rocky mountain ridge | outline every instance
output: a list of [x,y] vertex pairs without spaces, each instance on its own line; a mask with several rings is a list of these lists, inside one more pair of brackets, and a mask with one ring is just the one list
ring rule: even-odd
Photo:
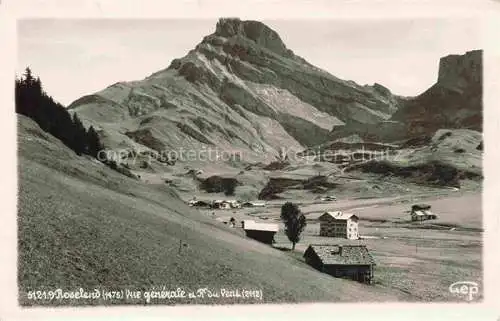
[[[142,80],[116,83],[97,93],[77,99],[69,108],[85,121],[98,129],[106,148],[125,150],[123,162],[134,171],[142,173],[169,173],[168,182],[176,182],[178,188],[187,192],[195,190],[200,180],[221,175],[234,177],[257,165],[258,170],[238,176],[238,190],[250,189],[242,193],[260,193],[272,171],[286,173],[301,168],[308,174],[299,180],[319,174],[295,163],[303,160],[326,163],[323,173],[334,173],[351,169],[369,172],[387,171],[399,176],[417,166],[432,181],[442,168],[452,168],[450,178],[444,184],[466,177],[481,177],[480,161],[482,151],[475,147],[482,143],[482,50],[474,50],[462,55],[450,55],[441,59],[436,84],[417,97],[401,97],[393,95],[390,90],[379,84],[361,86],[351,81],[342,80],[309,63],[289,49],[275,31],[259,21],[245,21],[235,18],[219,19],[213,33],[207,36],[182,58],[174,59],[167,68],[154,73]],[[180,165],[173,169],[176,162],[168,159],[156,162],[149,156],[159,153],[179,150],[196,151],[214,150],[241,157],[223,160],[215,158],[213,162],[179,159]],[[432,147],[440,130],[451,131],[454,143],[436,152]],[[376,159],[366,164],[351,159],[390,149],[382,167]],[[194,169],[206,172],[194,181],[178,180],[187,171]],[[282,162],[284,149],[308,157]],[[336,153],[335,161],[313,156],[318,151],[330,150]],[[467,146],[460,144],[460,137],[473,141]],[[390,158],[405,154],[403,162]],[[348,154],[339,155],[339,150]]]
[[[102,127],[105,141],[109,147],[126,146],[131,149],[138,144],[155,150],[158,146],[168,149],[180,147],[197,148],[212,146],[230,150],[245,150],[257,154],[270,154],[277,155],[283,146],[292,147],[298,150],[326,141],[333,126],[352,123],[373,124],[389,118],[399,108],[400,100],[382,85],[360,86],[351,81],[341,80],[312,65],[288,49],[275,31],[259,21],[244,21],[234,18],[218,20],[215,32],[207,36],[183,58],[173,60],[168,68],[155,73],[141,81],[117,83],[95,94],[83,97],[72,103],[69,108],[78,113],[84,120]],[[153,140],[162,144],[149,144]]]

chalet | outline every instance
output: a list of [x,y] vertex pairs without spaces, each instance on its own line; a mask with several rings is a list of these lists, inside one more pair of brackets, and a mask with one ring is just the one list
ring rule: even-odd
[[246,236],[254,239],[266,244],[274,244],[274,236],[279,230],[279,224],[262,223],[256,222],[252,220],[242,220],[242,226],[245,232]]
[[318,218],[320,222],[320,236],[333,237],[337,237],[351,239],[359,239],[359,234],[358,223],[359,219],[356,215],[348,213],[344,213],[339,211],[333,212],[326,212]]
[[426,204],[416,204],[412,206],[411,211],[411,220],[414,221],[422,221],[426,220],[435,219],[438,217],[430,211],[431,206]]
[[306,263],[310,265],[321,272],[329,274],[335,277],[348,278],[365,283],[372,283],[373,279],[375,262],[365,245],[316,245],[312,244],[305,251],[304,256]]

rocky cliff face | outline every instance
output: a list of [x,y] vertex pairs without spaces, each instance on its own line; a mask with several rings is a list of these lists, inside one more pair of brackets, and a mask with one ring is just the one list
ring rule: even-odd
[[462,55],[449,55],[440,59],[439,67],[439,71],[437,83],[442,87],[458,91],[470,90],[471,87],[481,87],[482,83],[482,50],[474,50]]
[[[388,119],[399,108],[400,99],[392,95],[389,90],[381,85],[363,86],[339,79],[312,65],[288,49],[276,32],[261,22],[232,19],[219,19],[214,32],[207,36],[183,58],[173,60],[168,68],[155,73],[141,81],[117,83],[95,94],[78,99],[69,107],[85,120],[102,128],[108,147],[125,146],[131,148],[143,146],[153,149],[158,145],[170,150],[181,147],[198,148],[213,146],[226,150],[245,150],[257,155],[277,155],[282,147],[300,149],[319,144],[328,139],[329,133],[334,126],[349,124],[375,124]],[[154,141],[156,146],[147,146],[147,141]],[[150,137],[138,141],[137,137]]]
[[435,85],[419,96],[406,102],[403,107],[394,114],[392,119],[406,124],[408,137],[423,134],[431,134],[441,128],[464,128],[482,131],[482,51],[477,50],[468,52],[463,55],[451,55],[441,59],[440,63],[438,79]]

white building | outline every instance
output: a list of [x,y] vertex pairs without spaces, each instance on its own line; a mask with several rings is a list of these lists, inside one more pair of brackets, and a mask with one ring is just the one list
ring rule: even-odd
[[326,212],[319,217],[320,225],[320,236],[333,237],[337,237],[351,239],[359,239],[359,232],[358,223],[359,219],[356,215],[349,213],[344,213],[340,211],[333,212]]

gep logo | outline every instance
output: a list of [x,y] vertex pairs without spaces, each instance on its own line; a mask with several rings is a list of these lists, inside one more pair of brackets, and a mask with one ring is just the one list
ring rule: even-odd
[[449,292],[455,294],[465,296],[465,299],[469,301],[473,300],[475,294],[478,294],[479,290],[479,286],[476,282],[466,281],[461,281],[453,283],[449,287]]

